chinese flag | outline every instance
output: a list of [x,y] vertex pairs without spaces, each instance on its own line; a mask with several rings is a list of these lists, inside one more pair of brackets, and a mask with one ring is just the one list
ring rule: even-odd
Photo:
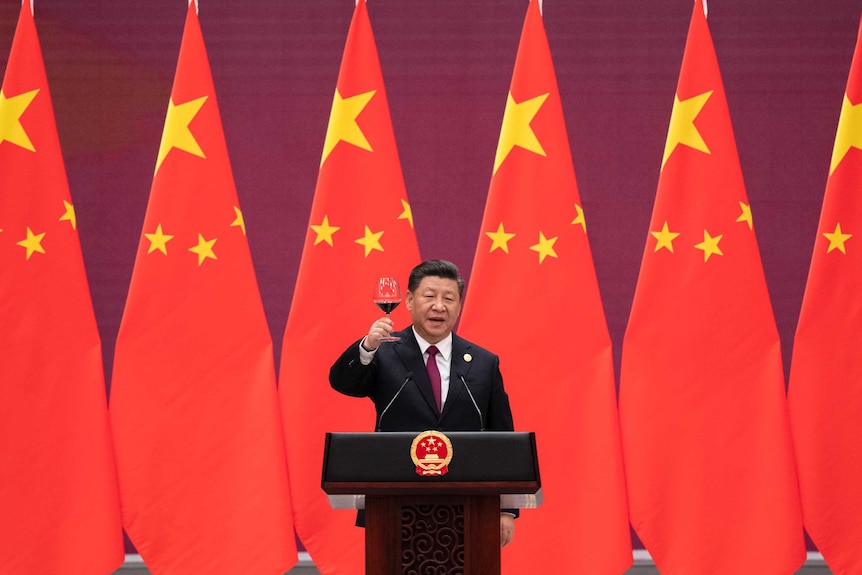
[[[498,353],[517,429],[536,432],[545,503],[537,509],[524,511],[518,520],[514,543],[502,551],[504,573],[554,573],[564,564],[571,573],[620,574],[633,564],[628,520],[611,345],[591,254],[583,209],[578,191],[555,73],[538,1],[532,0],[527,11],[509,92],[475,259],[459,332],[467,338]],[[530,329],[521,336],[513,336],[511,306],[514,301],[528,307],[518,314],[529,318]]]
[[0,515],[0,573],[52,574],[56,573],[93,574],[113,572],[123,561],[122,536],[118,495],[108,420],[100,340],[96,325],[77,232],[77,220],[66,177],[46,75],[30,2],[23,3],[0,96],[0,322],[0,451]]
[[862,491],[859,486],[862,473],[862,354],[862,302],[859,295],[862,288],[862,199],[858,196],[862,175],[862,35],[857,42],[843,101],[812,260],[795,338],[789,385],[789,404],[797,460],[805,527],[834,574],[839,575],[862,573]]
[[123,563],[122,531],[115,469],[109,427],[101,349],[77,232],[76,214],[69,190],[46,76],[30,0],[23,1],[0,96],[0,359],[0,573],[34,575],[63,573],[83,575],[110,574]]
[[622,352],[620,416],[632,524],[663,575],[702,573],[792,573],[805,559],[800,506],[790,434],[779,341],[760,259],[721,76],[701,0],[696,0],[674,101],[650,227]]
[[[371,302],[376,277],[387,274],[399,278],[405,291],[409,271],[420,262],[410,206],[407,199],[378,56],[365,1],[358,1],[351,21],[332,106],[301,263],[283,341],[279,381],[296,531],[321,573],[344,575],[364,573],[364,530],[355,526],[355,512],[332,509],[320,485],[325,432],[375,430],[375,416],[371,400],[346,397],[331,389],[328,381],[329,367],[348,346],[363,336],[382,312]],[[402,305],[391,314],[399,330],[408,324],[409,317]]]
[[291,525],[286,465],[277,398],[273,350],[251,260],[243,215],[239,206],[206,51],[194,2],[190,3],[140,244],[116,347],[110,406],[116,448],[124,526],[152,574],[282,574],[296,562],[295,538]]

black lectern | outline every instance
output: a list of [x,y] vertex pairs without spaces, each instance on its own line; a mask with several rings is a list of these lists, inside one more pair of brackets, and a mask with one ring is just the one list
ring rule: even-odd
[[499,515],[501,508],[533,508],[541,504],[541,489],[534,433],[519,432],[427,432],[361,433],[327,433],[325,446],[322,485],[334,508],[365,509],[366,541],[366,575],[389,575],[413,572],[462,573],[466,575],[496,575],[500,574]]

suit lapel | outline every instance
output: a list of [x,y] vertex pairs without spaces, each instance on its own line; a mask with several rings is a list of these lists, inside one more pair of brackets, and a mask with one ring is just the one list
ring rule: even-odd
[[462,395],[466,396],[466,392],[461,377],[468,378],[471,363],[466,358],[470,358],[469,351],[470,344],[465,340],[459,337],[453,333],[452,357],[450,363],[450,373],[448,395],[441,416],[441,420],[445,418],[454,408],[461,401],[463,401]]

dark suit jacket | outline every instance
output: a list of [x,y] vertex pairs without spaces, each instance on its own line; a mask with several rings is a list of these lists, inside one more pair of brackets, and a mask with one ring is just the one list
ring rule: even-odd
[[381,343],[370,365],[362,365],[359,358],[359,341],[350,346],[330,369],[330,384],[335,390],[350,396],[371,398],[376,408],[375,431],[423,431],[427,430],[452,431],[514,431],[511,410],[499,367],[499,358],[494,354],[454,334],[448,395],[441,414],[437,409],[423,358],[412,328],[392,334],[401,337],[399,341]]

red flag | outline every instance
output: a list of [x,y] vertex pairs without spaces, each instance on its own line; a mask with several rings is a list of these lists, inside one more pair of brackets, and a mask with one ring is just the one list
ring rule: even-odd
[[862,201],[858,194],[862,175],[862,52],[862,31],[861,27],[843,101],[808,280],[795,337],[788,392],[792,427],[795,444],[805,527],[833,573],[840,575],[862,572],[862,492],[859,488],[859,478],[862,473],[862,437],[859,419],[862,409],[862,304],[858,296],[862,285],[862,252],[858,249],[862,234]]
[[243,216],[239,206],[206,51],[194,3],[190,2],[172,91],[138,253],[116,347],[110,408],[116,446],[124,526],[152,574],[168,573],[283,574],[297,561],[295,540],[291,525],[286,466],[277,397],[272,345],[252,265]]
[[[400,279],[404,288],[410,271],[420,261],[410,205],[407,199],[378,56],[365,1],[358,0],[346,42],[324,145],[305,244],[284,338],[279,380],[295,523],[298,535],[322,574],[346,575],[364,573],[364,530],[354,526],[355,514],[344,510],[333,510],[320,487],[324,438],[328,431],[373,431],[375,419],[372,402],[343,396],[331,389],[328,382],[329,367],[350,344],[364,335],[373,321],[381,315],[371,300],[376,277],[389,274]],[[402,306],[391,315],[399,329],[410,320]]]
[[779,340],[760,259],[721,76],[701,0],[696,0],[679,78],[649,233],[622,352],[620,416],[632,524],[662,573],[793,573],[805,559],[798,491],[790,437]]
[[108,419],[100,339],[93,311],[78,235],[76,215],[69,191],[46,74],[30,1],[23,2],[0,95],[0,326],[0,540],[0,573],[52,574],[63,573],[87,575],[112,573],[123,562],[123,552],[118,495]]
[[[565,564],[572,572],[617,574],[626,570],[632,562],[611,347],[587,235],[552,58],[537,0],[532,0],[527,11],[507,102],[482,227],[459,331],[463,336],[498,353],[517,428],[536,432],[545,505],[521,513],[513,544],[503,550],[503,571],[511,573],[553,573]],[[529,318],[529,331],[513,337],[511,306],[514,301],[529,307],[521,314]]]

